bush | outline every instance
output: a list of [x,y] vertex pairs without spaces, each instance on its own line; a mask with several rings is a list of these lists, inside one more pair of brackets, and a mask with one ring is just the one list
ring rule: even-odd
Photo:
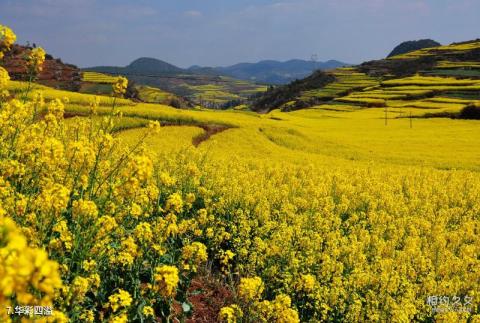
[[411,41],[407,41],[402,43],[396,47],[394,49],[387,57],[392,57],[398,55],[404,54],[425,48],[428,48],[441,46],[441,44],[433,40],[429,39],[421,39],[423,40]]
[[480,106],[478,106],[474,104],[470,104],[461,110],[459,117],[461,119],[469,119],[480,120]]

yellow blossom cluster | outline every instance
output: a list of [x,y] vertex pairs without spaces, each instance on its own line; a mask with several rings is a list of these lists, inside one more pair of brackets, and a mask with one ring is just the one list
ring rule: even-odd
[[206,246],[200,242],[194,242],[188,245],[187,245],[182,248],[182,254],[183,270],[190,270],[194,272],[197,271],[198,266],[207,261],[208,258]]
[[234,259],[235,255],[231,250],[225,250],[227,251],[221,250],[219,254],[219,260],[221,265],[221,269],[224,274],[228,274],[230,272],[231,268],[231,264],[233,259]]
[[127,308],[131,305],[132,301],[132,297],[131,296],[127,291],[120,289],[118,292],[108,297],[109,303],[109,307],[113,310],[111,311],[116,312],[120,309],[123,308]]
[[[58,264],[54,261],[48,259],[48,255],[44,250],[37,248],[32,248],[27,245],[27,240],[13,220],[6,216],[5,211],[0,206],[0,303],[7,307],[13,307],[17,304],[36,304],[44,306],[52,306],[55,299],[55,291],[62,287],[62,282],[60,277]],[[1,311],[0,316],[2,322],[9,322],[10,318],[5,311]]]
[[249,318],[254,318],[256,322],[296,323],[300,323],[299,315],[296,309],[292,308],[292,304],[291,299],[288,295],[282,294],[277,295],[273,301],[262,300],[262,294],[264,290],[264,285],[260,277],[253,277],[251,278],[242,278],[238,287],[239,305],[235,304],[224,307],[220,310],[219,317],[222,322],[239,322],[245,313]]
[[126,92],[128,85],[128,79],[120,76],[121,77],[118,77],[116,81],[113,85],[113,91],[116,96],[123,96]]
[[[165,186],[159,181],[151,158],[140,140],[136,149],[126,149],[113,133],[110,122],[97,122],[94,113],[68,126],[63,117],[67,100],[54,98],[47,101],[40,92],[36,92],[25,100],[2,98],[0,103],[0,204],[2,208],[2,219],[9,229],[1,232],[7,234],[1,241],[7,243],[0,267],[5,304],[28,305],[35,300],[49,306],[55,305],[56,316],[65,313],[65,319],[93,322],[98,320],[115,321],[127,321],[137,315],[137,307],[142,304],[144,318],[173,313],[172,302],[180,288],[188,291],[188,280],[180,286],[180,275],[190,275],[207,260],[207,247],[192,236],[188,225],[193,219],[178,218],[181,212],[191,209],[197,197],[191,192],[183,192],[168,172],[162,171],[162,177],[170,182]],[[32,50],[30,60],[36,72],[40,71],[43,53],[39,50]],[[156,134],[159,122],[152,122],[148,128],[149,134]],[[8,84],[8,72],[2,73],[2,87]],[[122,81],[120,85],[124,92],[127,83]],[[101,310],[108,302],[110,311]],[[179,237],[179,225],[184,229]],[[111,296],[111,290],[119,291]]]
[[96,204],[92,201],[78,200],[74,200],[72,206],[72,217],[78,221],[95,221],[98,215],[98,210]]
[[8,51],[15,42],[16,40],[16,36],[12,30],[8,27],[0,24],[0,59],[2,59],[4,55],[4,52]]
[[[222,177],[234,182],[224,190],[231,196],[248,196],[229,218],[228,231],[233,234],[229,241],[235,253],[235,266],[240,272],[260,275],[265,285],[263,295],[271,300],[281,293],[287,294],[302,320],[323,321],[335,316],[350,322],[366,320],[380,321],[417,320],[442,316],[432,310],[426,301],[429,295],[439,295],[478,298],[475,285],[479,273],[472,269],[480,264],[475,256],[480,247],[480,241],[475,233],[479,226],[476,216],[480,210],[480,181],[475,173],[460,171],[448,172],[410,168],[385,167],[381,169],[370,167],[338,168],[322,174],[307,167],[296,168],[269,166],[264,169],[258,166],[240,167],[236,171],[232,165],[227,166],[229,173],[214,169],[208,176],[218,176],[211,185]],[[260,281],[248,278],[240,281],[238,293],[244,301],[258,298]],[[463,321],[469,314],[455,312],[457,320]],[[248,178],[255,178],[265,186],[249,184]]]
[[145,316],[148,317],[153,317],[155,315],[154,310],[151,306],[145,306],[142,311]]
[[257,309],[259,317],[259,322],[263,322],[294,323],[299,323],[300,321],[299,316],[296,310],[291,308],[291,300],[289,296],[283,294],[279,294],[273,301],[263,301],[257,304]]
[[27,57],[27,66],[31,74],[35,75],[39,73],[43,70],[43,66],[45,59],[45,57],[46,53],[44,49],[40,47],[36,47],[36,48],[31,49]]
[[0,67],[0,89],[4,89],[7,86],[8,82],[10,79],[8,72],[2,67]]
[[155,279],[156,287],[161,295],[165,297],[170,297],[175,295],[177,286],[179,282],[178,270],[175,266],[163,265],[155,268]]
[[[7,97],[9,93],[8,90],[5,89],[10,79],[8,72],[3,68],[0,65],[0,100],[5,98]],[[1,52],[0,54],[1,56]]]
[[172,211],[176,213],[180,213],[182,211],[183,205],[183,201],[181,195],[178,193],[174,193],[169,196],[166,202],[166,210]]
[[242,319],[243,315],[243,311],[241,309],[238,305],[233,304],[233,305],[228,306],[221,308],[220,312],[219,313],[219,319],[221,322],[230,323],[234,323],[238,322]]
[[[93,102],[90,115],[64,120],[64,110],[72,105],[60,99],[34,94],[24,100],[0,98],[0,303],[26,305],[32,302],[55,306],[59,320],[98,322],[148,321],[161,317],[166,321],[183,320],[187,316],[177,310],[189,297],[191,281],[209,270],[221,283],[230,282],[235,302],[218,311],[218,318],[227,322],[304,322],[341,321],[345,322],[474,321],[478,318],[480,267],[480,179],[477,172],[461,170],[442,170],[425,167],[346,162],[335,164],[329,159],[322,164],[275,162],[264,158],[232,156],[229,145],[211,151],[194,148],[154,154],[144,145],[146,136],[131,146],[123,144],[114,128],[114,121],[122,117]],[[426,301],[432,295],[455,297],[472,302],[471,311],[441,313],[435,311]],[[286,136],[280,141],[271,128],[270,138],[284,145],[293,145]],[[127,81],[119,81],[116,95],[125,93]],[[150,124],[145,131],[150,136],[159,130],[158,124]],[[232,132],[221,134],[230,139],[240,134]]]
[[132,265],[138,255],[138,247],[133,237],[129,236],[129,237],[125,238],[121,241],[120,246],[118,253],[111,254],[110,259],[110,264],[119,264],[123,266],[128,266]]
[[250,278],[242,278],[239,285],[238,289],[238,294],[241,299],[246,302],[254,301],[260,299],[264,290],[264,285],[260,277],[254,277]]

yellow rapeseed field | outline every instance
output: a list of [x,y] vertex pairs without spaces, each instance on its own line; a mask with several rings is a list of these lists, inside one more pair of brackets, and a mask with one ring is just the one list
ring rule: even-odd
[[[480,134],[478,122],[464,120],[395,118],[411,108],[366,108],[358,106],[326,105],[289,113],[276,111],[262,115],[244,111],[187,111],[154,104],[136,104],[123,98],[128,82],[121,77],[113,83],[115,97],[95,100],[93,96],[59,91],[39,86],[9,81],[8,73],[0,67],[0,280],[0,305],[14,309],[19,306],[51,306],[53,315],[40,317],[29,311],[23,318],[40,322],[124,322],[183,321],[196,312],[190,298],[203,290],[191,290],[193,280],[208,276],[227,288],[232,295],[215,314],[223,322],[407,322],[411,321],[479,322],[480,280]],[[1,322],[18,321],[19,317],[0,310]],[[32,80],[40,67],[39,59],[32,63]],[[207,125],[221,127],[221,131],[208,133]],[[77,117],[64,119],[65,112]]]

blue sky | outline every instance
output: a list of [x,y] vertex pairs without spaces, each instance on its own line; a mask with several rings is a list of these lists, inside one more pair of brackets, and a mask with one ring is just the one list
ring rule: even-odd
[[293,58],[309,59],[313,53],[321,60],[335,59],[353,63],[384,57],[397,44],[406,40],[431,38],[443,43],[480,38],[480,1],[476,0],[231,0],[59,0],[0,0],[0,24],[8,25],[16,32],[20,43],[35,42],[57,57],[82,67],[97,65],[126,65],[135,58],[145,56],[159,58],[182,67],[194,65],[217,66],[268,59],[287,60]]

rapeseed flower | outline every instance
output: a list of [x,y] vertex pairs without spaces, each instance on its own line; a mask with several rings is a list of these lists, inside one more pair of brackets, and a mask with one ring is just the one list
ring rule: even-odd
[[109,306],[115,314],[119,309],[127,308],[132,304],[132,300],[133,300],[131,296],[127,291],[120,289],[119,289],[117,293],[109,296],[108,298],[109,304]]
[[221,322],[230,323],[235,323],[240,321],[243,316],[243,313],[241,309],[238,305],[233,304],[233,305],[222,307],[219,313],[219,319]]
[[113,85],[113,90],[115,95],[118,96],[123,96],[126,92],[128,85],[128,79],[120,76],[121,77],[118,77],[116,81]]
[[168,298],[175,296],[177,286],[179,282],[178,270],[176,267],[167,265],[162,265],[155,268],[155,284],[157,292],[162,296]]
[[6,26],[0,25],[0,59],[2,59],[4,55],[4,51],[5,52],[11,49],[12,45],[14,44],[16,40],[16,36],[14,32],[8,27]]
[[0,90],[3,90],[7,85],[10,79],[8,72],[3,68],[0,65]]
[[98,215],[98,210],[96,205],[93,201],[83,200],[77,200],[73,202],[72,207],[72,217],[77,220],[84,221],[95,221]]
[[208,257],[207,253],[207,249],[205,245],[199,242],[194,242],[188,245],[187,245],[182,248],[182,257],[183,269],[188,271],[189,270],[196,272],[199,265],[207,261]]
[[176,213],[180,213],[182,211],[183,207],[183,201],[182,196],[178,193],[174,193],[169,196],[166,202],[166,204],[165,209],[168,211],[172,211]]
[[[27,56],[27,66],[31,74],[36,74],[40,73],[43,69],[43,65],[45,61],[45,57],[46,53],[44,49],[40,47],[36,47],[31,50],[30,51]],[[59,100],[61,99],[56,99]]]
[[264,284],[261,279],[262,278],[256,277],[252,277],[250,278],[241,278],[240,283],[238,287],[238,294],[241,299],[246,302],[255,301],[260,299],[262,294],[264,290]]
[[143,310],[142,311],[143,314],[147,317],[154,317],[155,315],[154,309],[150,306],[144,306]]

